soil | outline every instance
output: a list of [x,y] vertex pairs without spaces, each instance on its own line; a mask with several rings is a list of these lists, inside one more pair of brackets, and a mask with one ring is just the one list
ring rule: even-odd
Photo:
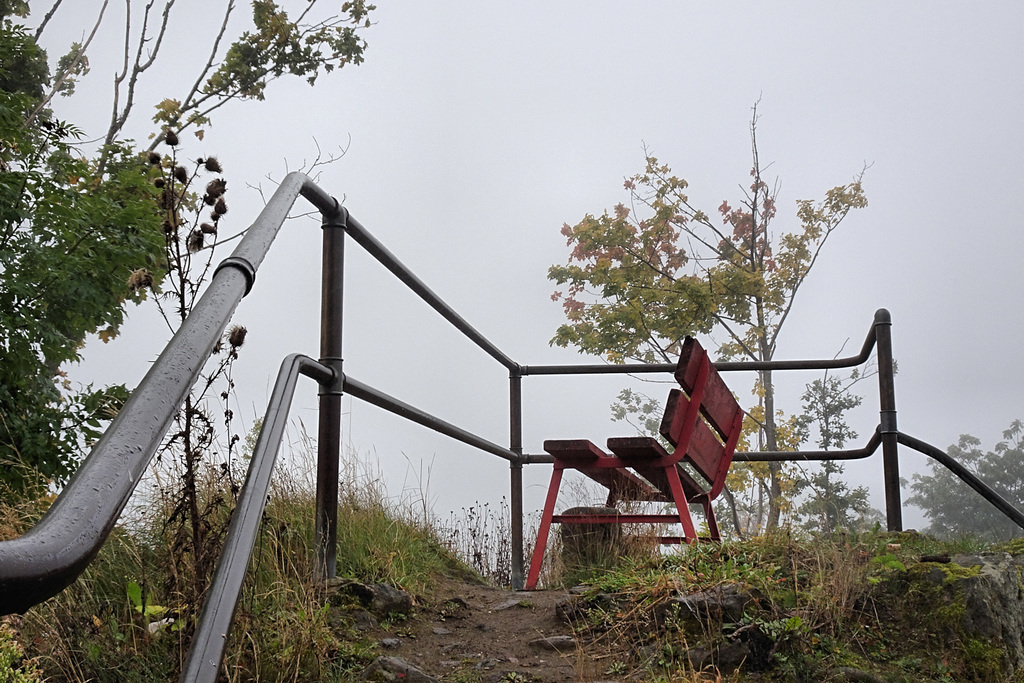
[[523,592],[464,582],[456,579],[445,579],[432,589],[429,597],[417,597],[413,615],[403,620],[392,620],[376,626],[367,635],[377,639],[382,655],[401,658],[429,675],[446,681],[519,682],[593,681],[608,677],[601,672],[609,665],[587,651],[574,637],[571,628],[556,616],[556,605],[570,595],[567,590],[543,590]]

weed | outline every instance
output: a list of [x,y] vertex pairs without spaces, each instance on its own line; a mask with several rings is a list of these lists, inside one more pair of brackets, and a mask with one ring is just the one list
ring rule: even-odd
[[[179,574],[178,581],[170,581],[170,573],[183,571],[182,565],[166,559],[173,550],[174,530],[165,527],[166,508],[146,504],[127,526],[116,528],[98,556],[78,581],[54,598],[30,610],[23,619],[19,639],[49,681],[135,682],[177,679],[201,605],[185,605],[176,585],[190,585],[190,576]],[[340,680],[360,672],[376,654],[372,644],[349,634],[351,619],[340,606],[325,603],[322,584],[314,580],[315,544],[311,454],[298,452],[276,472],[259,537],[227,647],[223,671],[228,681]],[[433,577],[469,573],[425,525],[410,521],[401,510],[391,509],[383,489],[375,479],[362,480],[346,471],[339,509],[338,570],[361,581],[387,583],[418,593],[429,592]],[[22,513],[0,505],[0,517]],[[199,497],[210,495],[207,489],[199,488]]]
[[7,623],[0,623],[0,683],[34,683],[44,680],[40,677],[42,673],[37,667],[33,661],[24,659],[24,649],[17,639],[14,631]]

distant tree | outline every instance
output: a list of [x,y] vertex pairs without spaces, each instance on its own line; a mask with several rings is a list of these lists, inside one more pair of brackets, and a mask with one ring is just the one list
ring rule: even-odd
[[[916,493],[907,499],[908,503],[920,507],[931,522],[926,532],[940,538],[947,539],[969,535],[995,542],[1002,542],[1024,535],[1024,531],[942,465],[934,461],[929,461],[930,474],[914,474],[911,488]],[[969,469],[1010,503],[1020,509],[1024,509],[1024,422],[1016,419],[1002,435],[1003,439],[990,451],[982,451],[980,440],[970,435],[961,435],[957,444],[949,446],[947,453]]]
[[[870,506],[867,487],[850,488],[842,478],[845,467],[837,461],[826,460],[808,475],[796,479],[795,494],[804,497],[796,509],[797,517],[803,520],[804,528],[830,535],[840,530],[860,530],[881,519],[881,514]],[[822,450],[842,449],[847,442],[859,436],[848,426],[846,412],[859,406],[863,398],[852,393],[850,387],[863,377],[856,369],[847,380],[829,374],[807,385],[802,396],[803,411],[798,420],[801,432],[801,442],[809,438],[809,429],[813,424],[817,431],[816,446]]]
[[663,399],[656,399],[639,392],[628,389],[622,389],[611,407],[613,421],[624,421],[636,430],[638,434],[656,437],[665,442],[659,431],[665,408]]
[[[776,236],[769,230],[777,210],[778,186],[772,187],[763,179],[756,138],[756,105],[751,123],[752,181],[738,207],[724,200],[718,208],[718,222],[691,204],[686,193],[687,184],[647,151],[645,170],[624,181],[629,200],[598,216],[588,215],[575,225],[564,224],[562,232],[572,250],[567,264],[550,267],[548,277],[567,289],[554,292],[553,299],[562,301],[567,322],[559,327],[551,343],[601,355],[616,363],[631,359],[647,362],[672,362],[685,335],[722,330],[728,339],[719,349],[724,358],[773,359],[779,335],[797,296],[827,239],[851,210],[867,205],[860,179],[829,190],[823,202],[797,201],[798,230]],[[769,370],[759,374],[759,410],[750,411],[760,421],[757,448],[776,450],[780,448],[774,390]],[[765,467],[768,480],[768,529],[777,525],[784,503],[784,477],[781,463],[771,463]]]

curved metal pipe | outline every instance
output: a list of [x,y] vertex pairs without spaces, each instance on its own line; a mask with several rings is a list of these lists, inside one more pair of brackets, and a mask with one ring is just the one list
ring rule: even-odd
[[322,384],[330,383],[335,377],[332,369],[304,355],[292,354],[283,361],[265,414],[262,428],[252,454],[246,479],[233,512],[220,560],[208,591],[207,597],[180,681],[191,683],[214,683],[217,679],[227,640],[265,508],[273,469],[287,423],[288,414],[299,374],[311,377]]
[[291,173],[286,177],[228,259],[217,268],[206,291],[106,431],[41,520],[21,537],[0,543],[0,614],[21,612],[63,590],[74,581],[98,553],[128,501],[170,425],[174,415],[197,378],[242,297],[251,286],[257,270],[299,193],[312,193],[320,203],[326,203],[309,178],[301,173]]
[[997,492],[986,484],[967,468],[943,451],[936,447],[902,432],[898,432],[897,438],[899,443],[918,451],[934,459],[951,471],[959,478],[971,487],[1012,521],[1024,529],[1024,514],[1006,500]]
[[[745,361],[719,361],[712,363],[719,372],[772,370],[804,370],[837,369],[857,366],[868,360],[876,342],[876,324],[888,322],[890,315],[886,309],[878,309],[875,314],[875,320],[869,331],[860,351],[857,355],[841,358],[814,360]],[[531,365],[521,365],[521,375],[625,374],[670,373],[675,370],[675,364],[655,363],[635,363],[629,364]]]
[[881,443],[881,433],[877,427],[866,445],[859,449],[852,449],[833,451],[822,450],[816,451],[778,451],[738,452],[734,454],[733,460],[741,462],[774,462],[791,461],[796,462],[813,461],[862,459],[871,456],[878,448]]
[[863,448],[832,451],[821,450],[815,451],[778,451],[738,452],[734,454],[733,460],[740,462],[776,462],[791,461],[795,462],[837,460],[851,460],[867,458],[876,452],[882,441],[880,432],[878,427]]

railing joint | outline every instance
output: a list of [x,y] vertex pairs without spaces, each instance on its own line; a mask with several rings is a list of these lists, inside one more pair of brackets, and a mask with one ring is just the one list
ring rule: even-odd
[[348,226],[349,212],[336,198],[332,196],[334,204],[333,210],[326,212],[322,212],[322,228],[339,228],[346,229]]
[[319,396],[335,395],[339,396],[343,394],[345,379],[343,371],[343,358],[335,358],[327,357],[325,358],[320,358],[319,362],[332,370],[332,380],[329,382],[320,382]]
[[256,275],[256,269],[251,262],[244,258],[237,256],[229,256],[220,262],[212,275],[216,277],[217,273],[223,269],[228,268],[236,268],[242,272],[246,280],[246,288],[243,296],[248,294],[252,289]]

